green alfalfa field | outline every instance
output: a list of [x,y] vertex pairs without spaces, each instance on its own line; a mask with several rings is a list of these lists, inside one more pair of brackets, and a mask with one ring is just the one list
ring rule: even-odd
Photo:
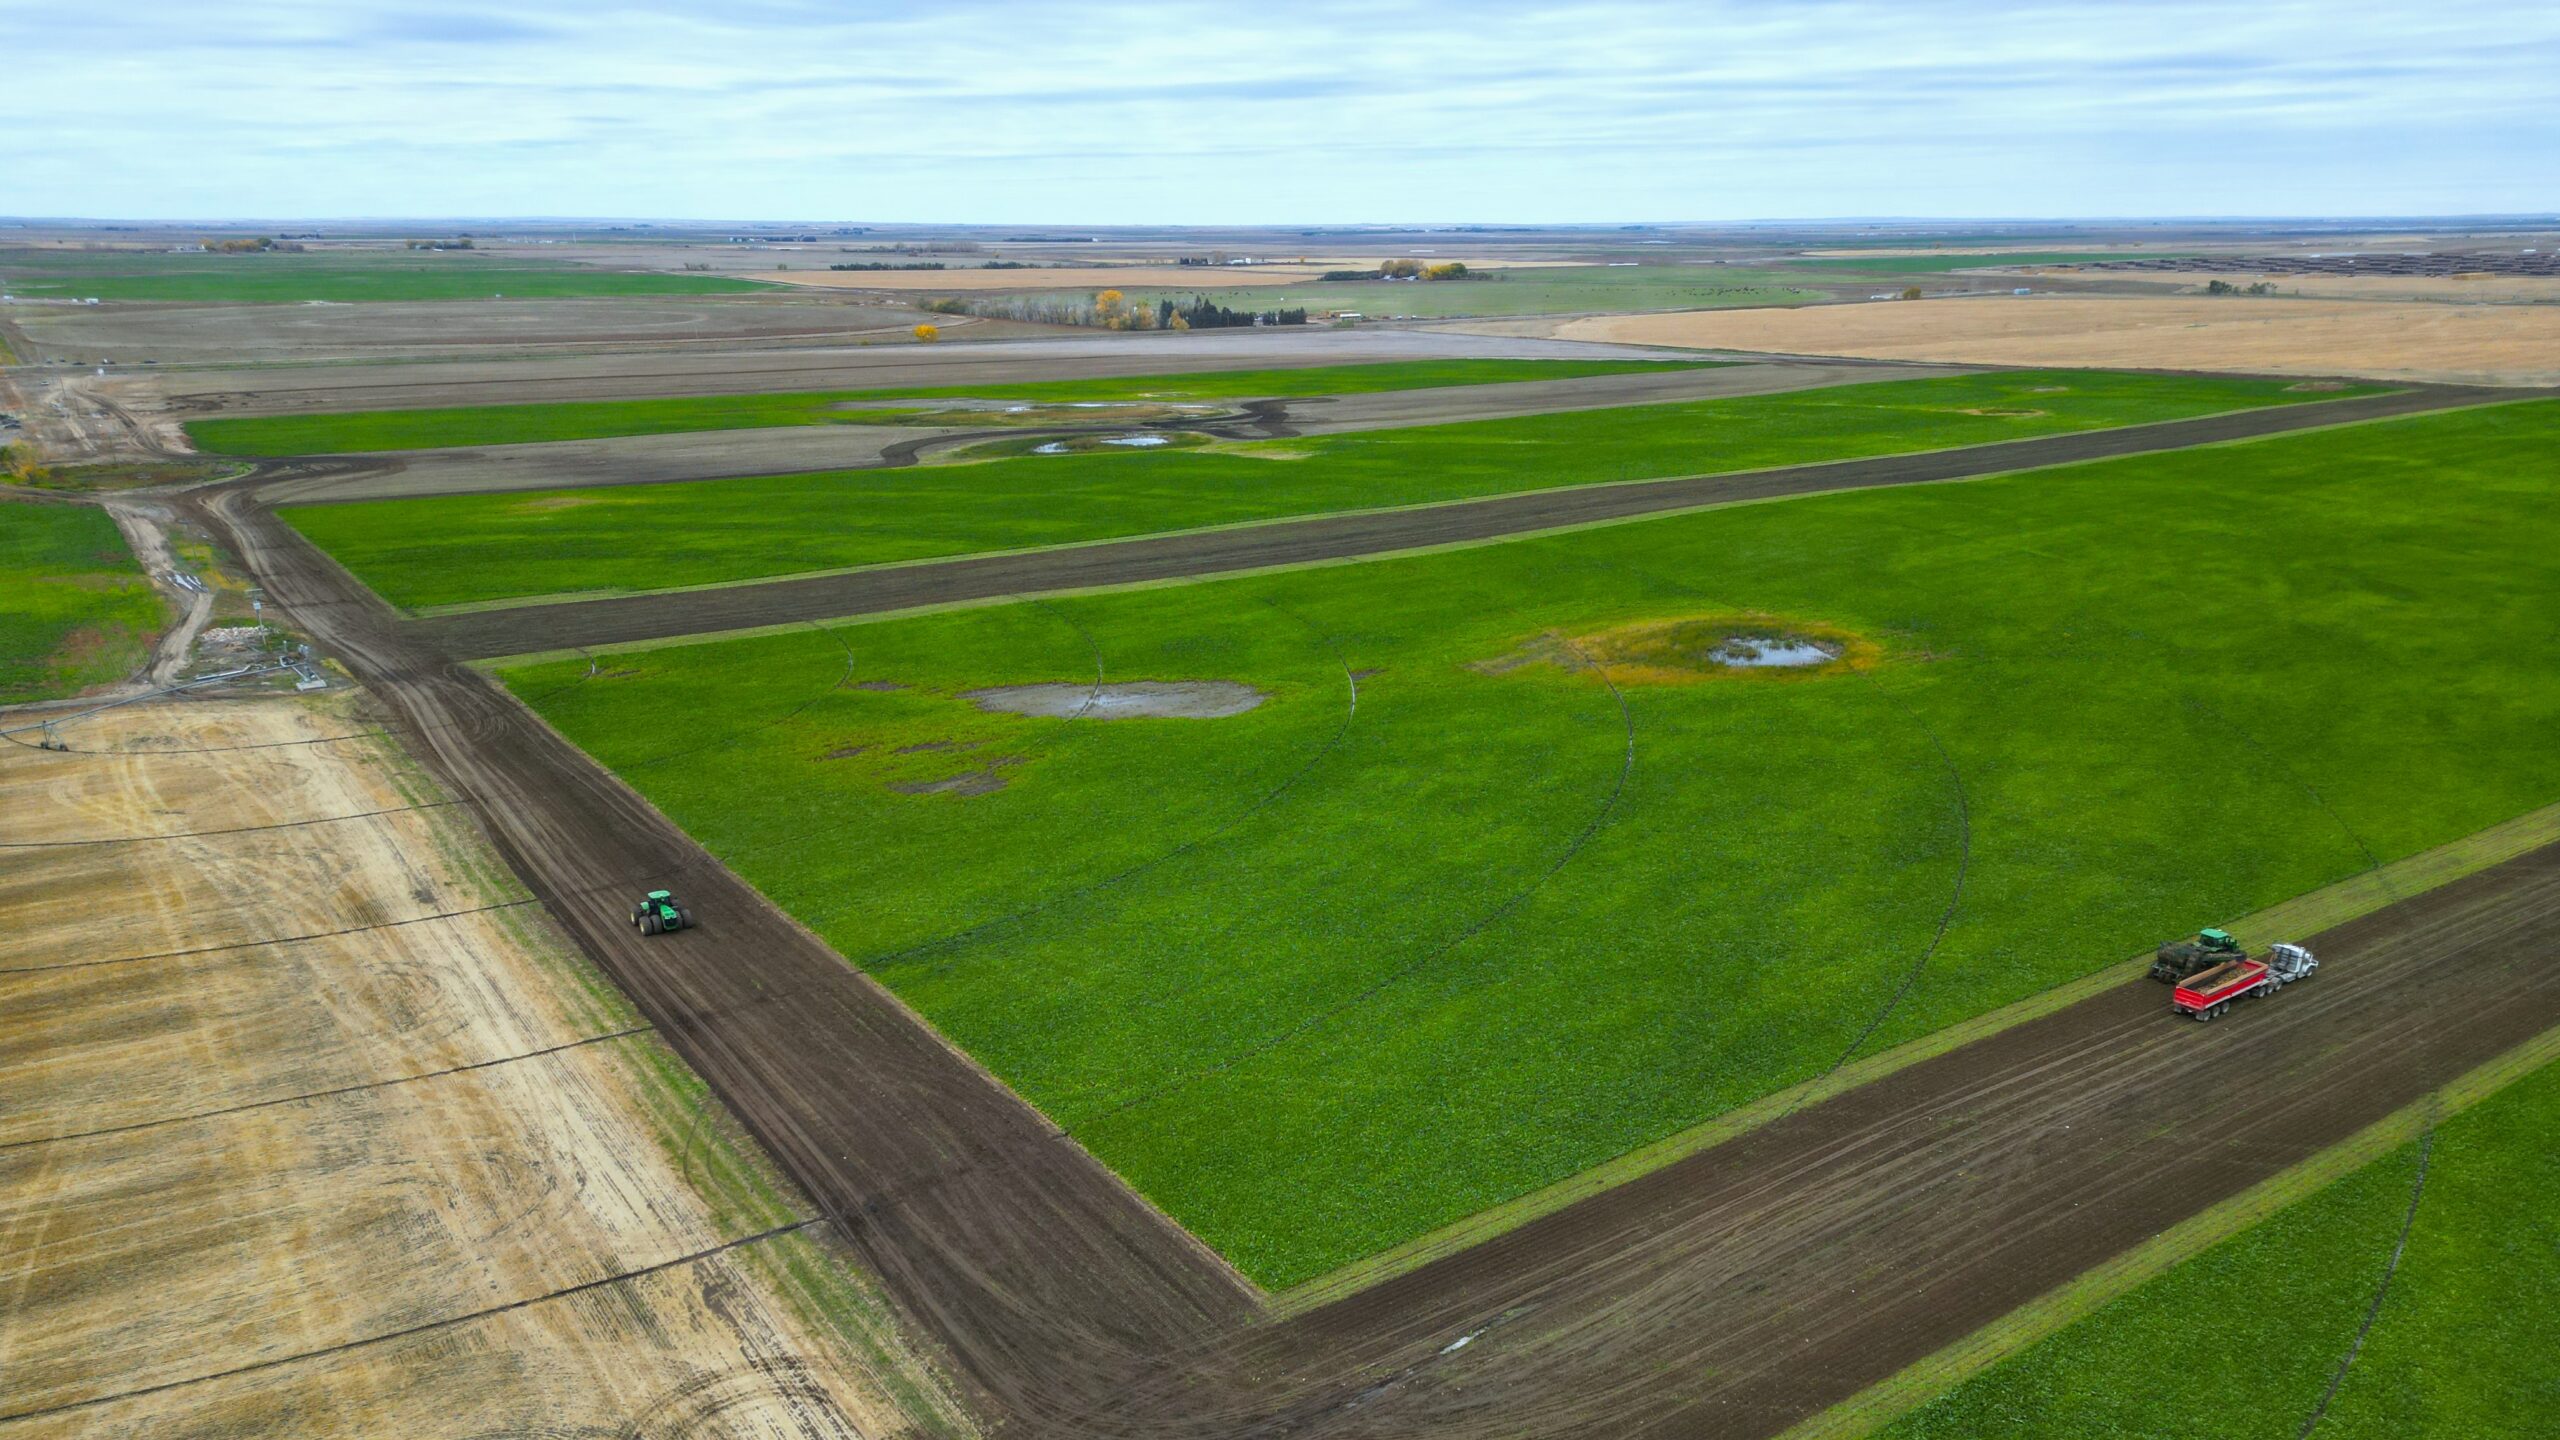
[[136,564],[113,520],[103,510],[83,505],[0,501],[0,704],[66,696],[127,675],[143,660],[162,619],[162,601]]
[[672,588],[1356,509],[1424,503],[1570,485],[1707,473],[1971,445],[2328,398],[2273,381],[2027,370],[1161,452],[1027,456],[975,463],[707,481],[290,507],[280,513],[392,603],[418,610],[542,596]]
[[277,456],[545,442],[702,431],[876,422],[879,410],[844,408],[851,401],[982,399],[1058,405],[1153,401],[1172,402],[1345,394],[1539,380],[1669,369],[1725,368],[1718,362],[1439,360],[983,385],[556,402],[205,419],[186,422],[185,429],[200,451],[236,455]]
[[[2551,503],[2560,403],[2528,402],[1942,486],[1806,497],[1421,556],[520,665],[501,672],[518,693],[1260,1283],[1293,1285],[1875,1051],[2099,969],[2174,934],[2252,911],[2560,798],[2560,514]],[[1218,719],[1037,718],[984,711],[967,696],[983,686],[1238,681],[1265,698]],[[1827,638],[1844,661],[1798,675],[1732,675],[1696,659],[1720,635],[1765,632]]]
[[2073,1323],[1876,1432],[1885,1440],[2298,1440],[2316,1414],[2316,1434],[2341,1440],[2399,1440],[2403,1437],[2524,1437],[2544,1433],[2560,1407],[2560,1372],[2549,1343],[2560,1324],[2560,1118],[2560,1066],[2546,1063],[2508,1088]]

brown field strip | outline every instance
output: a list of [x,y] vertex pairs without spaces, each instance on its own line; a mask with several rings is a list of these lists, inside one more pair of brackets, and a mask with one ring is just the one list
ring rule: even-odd
[[2546,386],[2560,384],[2560,307],[2309,299],[2038,295],[1604,317],[1574,320],[1552,330],[1558,338],[1771,353],[2004,365],[2236,371],[2267,374],[2356,375],[2389,380]]

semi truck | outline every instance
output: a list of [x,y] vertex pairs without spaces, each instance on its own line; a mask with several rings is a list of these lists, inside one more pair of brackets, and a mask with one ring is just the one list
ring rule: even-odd
[[2268,997],[2286,985],[2309,977],[2318,969],[2318,960],[2308,949],[2297,944],[2281,943],[2272,946],[2263,959],[2240,956],[2196,973],[2178,982],[2173,991],[2172,1010],[2203,1022],[2217,1018],[2239,999]]

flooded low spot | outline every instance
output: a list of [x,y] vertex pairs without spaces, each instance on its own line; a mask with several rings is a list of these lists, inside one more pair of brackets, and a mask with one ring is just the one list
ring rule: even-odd
[[1501,676],[1539,665],[1588,674],[1619,685],[1695,684],[1719,679],[1817,677],[1868,668],[1883,656],[1883,647],[1873,640],[1829,623],[1766,614],[1727,613],[1628,623],[1579,637],[1550,630],[1523,641],[1509,653],[1474,664],[1479,673]]
[[1099,447],[1152,448],[1172,444],[1172,438],[1164,434],[1147,433],[1092,439],[1087,437],[1049,442],[1035,447],[1030,453],[1043,455],[1077,453]]
[[1107,683],[1101,686],[1071,682],[996,687],[965,692],[964,697],[983,710],[1040,717],[1105,719],[1142,718],[1222,718],[1248,712],[1260,706],[1267,697],[1251,685],[1230,681],[1198,680],[1169,682],[1147,681]]
[[1793,668],[1825,664],[1840,658],[1838,647],[1794,636],[1736,635],[1708,652],[1708,658],[1716,664],[1748,668]]

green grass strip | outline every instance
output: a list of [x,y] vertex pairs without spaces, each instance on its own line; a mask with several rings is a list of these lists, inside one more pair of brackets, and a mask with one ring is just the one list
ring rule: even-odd
[[[2148,983],[2149,951],[2081,978],[1848,1065],[1826,1076],[1779,1091],[1594,1168],[1282,1292],[1268,1302],[1275,1314],[1293,1315],[1334,1301],[1473,1246],[1758,1128],[1786,1115],[2126,984]],[[2252,947],[2312,935],[2560,840],[2560,803],[2224,923],[2223,927]]]
[[2560,1029],[2523,1044],[2294,1167],[2191,1218],[1842,1403],[1786,1431],[1779,1440],[1858,1440],[2189,1260],[2382,1159],[2427,1131],[2560,1059]]
[[1028,457],[980,463],[290,507],[280,513],[390,602],[413,610],[515,597],[612,590],[635,592],[1184,530],[1300,515],[1386,508],[1597,483],[1748,470],[1946,449],[2318,400],[2278,382],[2032,371],[1898,381],[1156,453]]
[[1061,404],[1319,396],[1557,379],[1672,369],[1721,368],[1724,362],[1634,361],[1438,360],[1002,384],[538,403],[196,420],[184,426],[199,450],[256,457],[526,443],[842,423],[879,423],[914,413],[840,409],[848,401],[973,398]]

